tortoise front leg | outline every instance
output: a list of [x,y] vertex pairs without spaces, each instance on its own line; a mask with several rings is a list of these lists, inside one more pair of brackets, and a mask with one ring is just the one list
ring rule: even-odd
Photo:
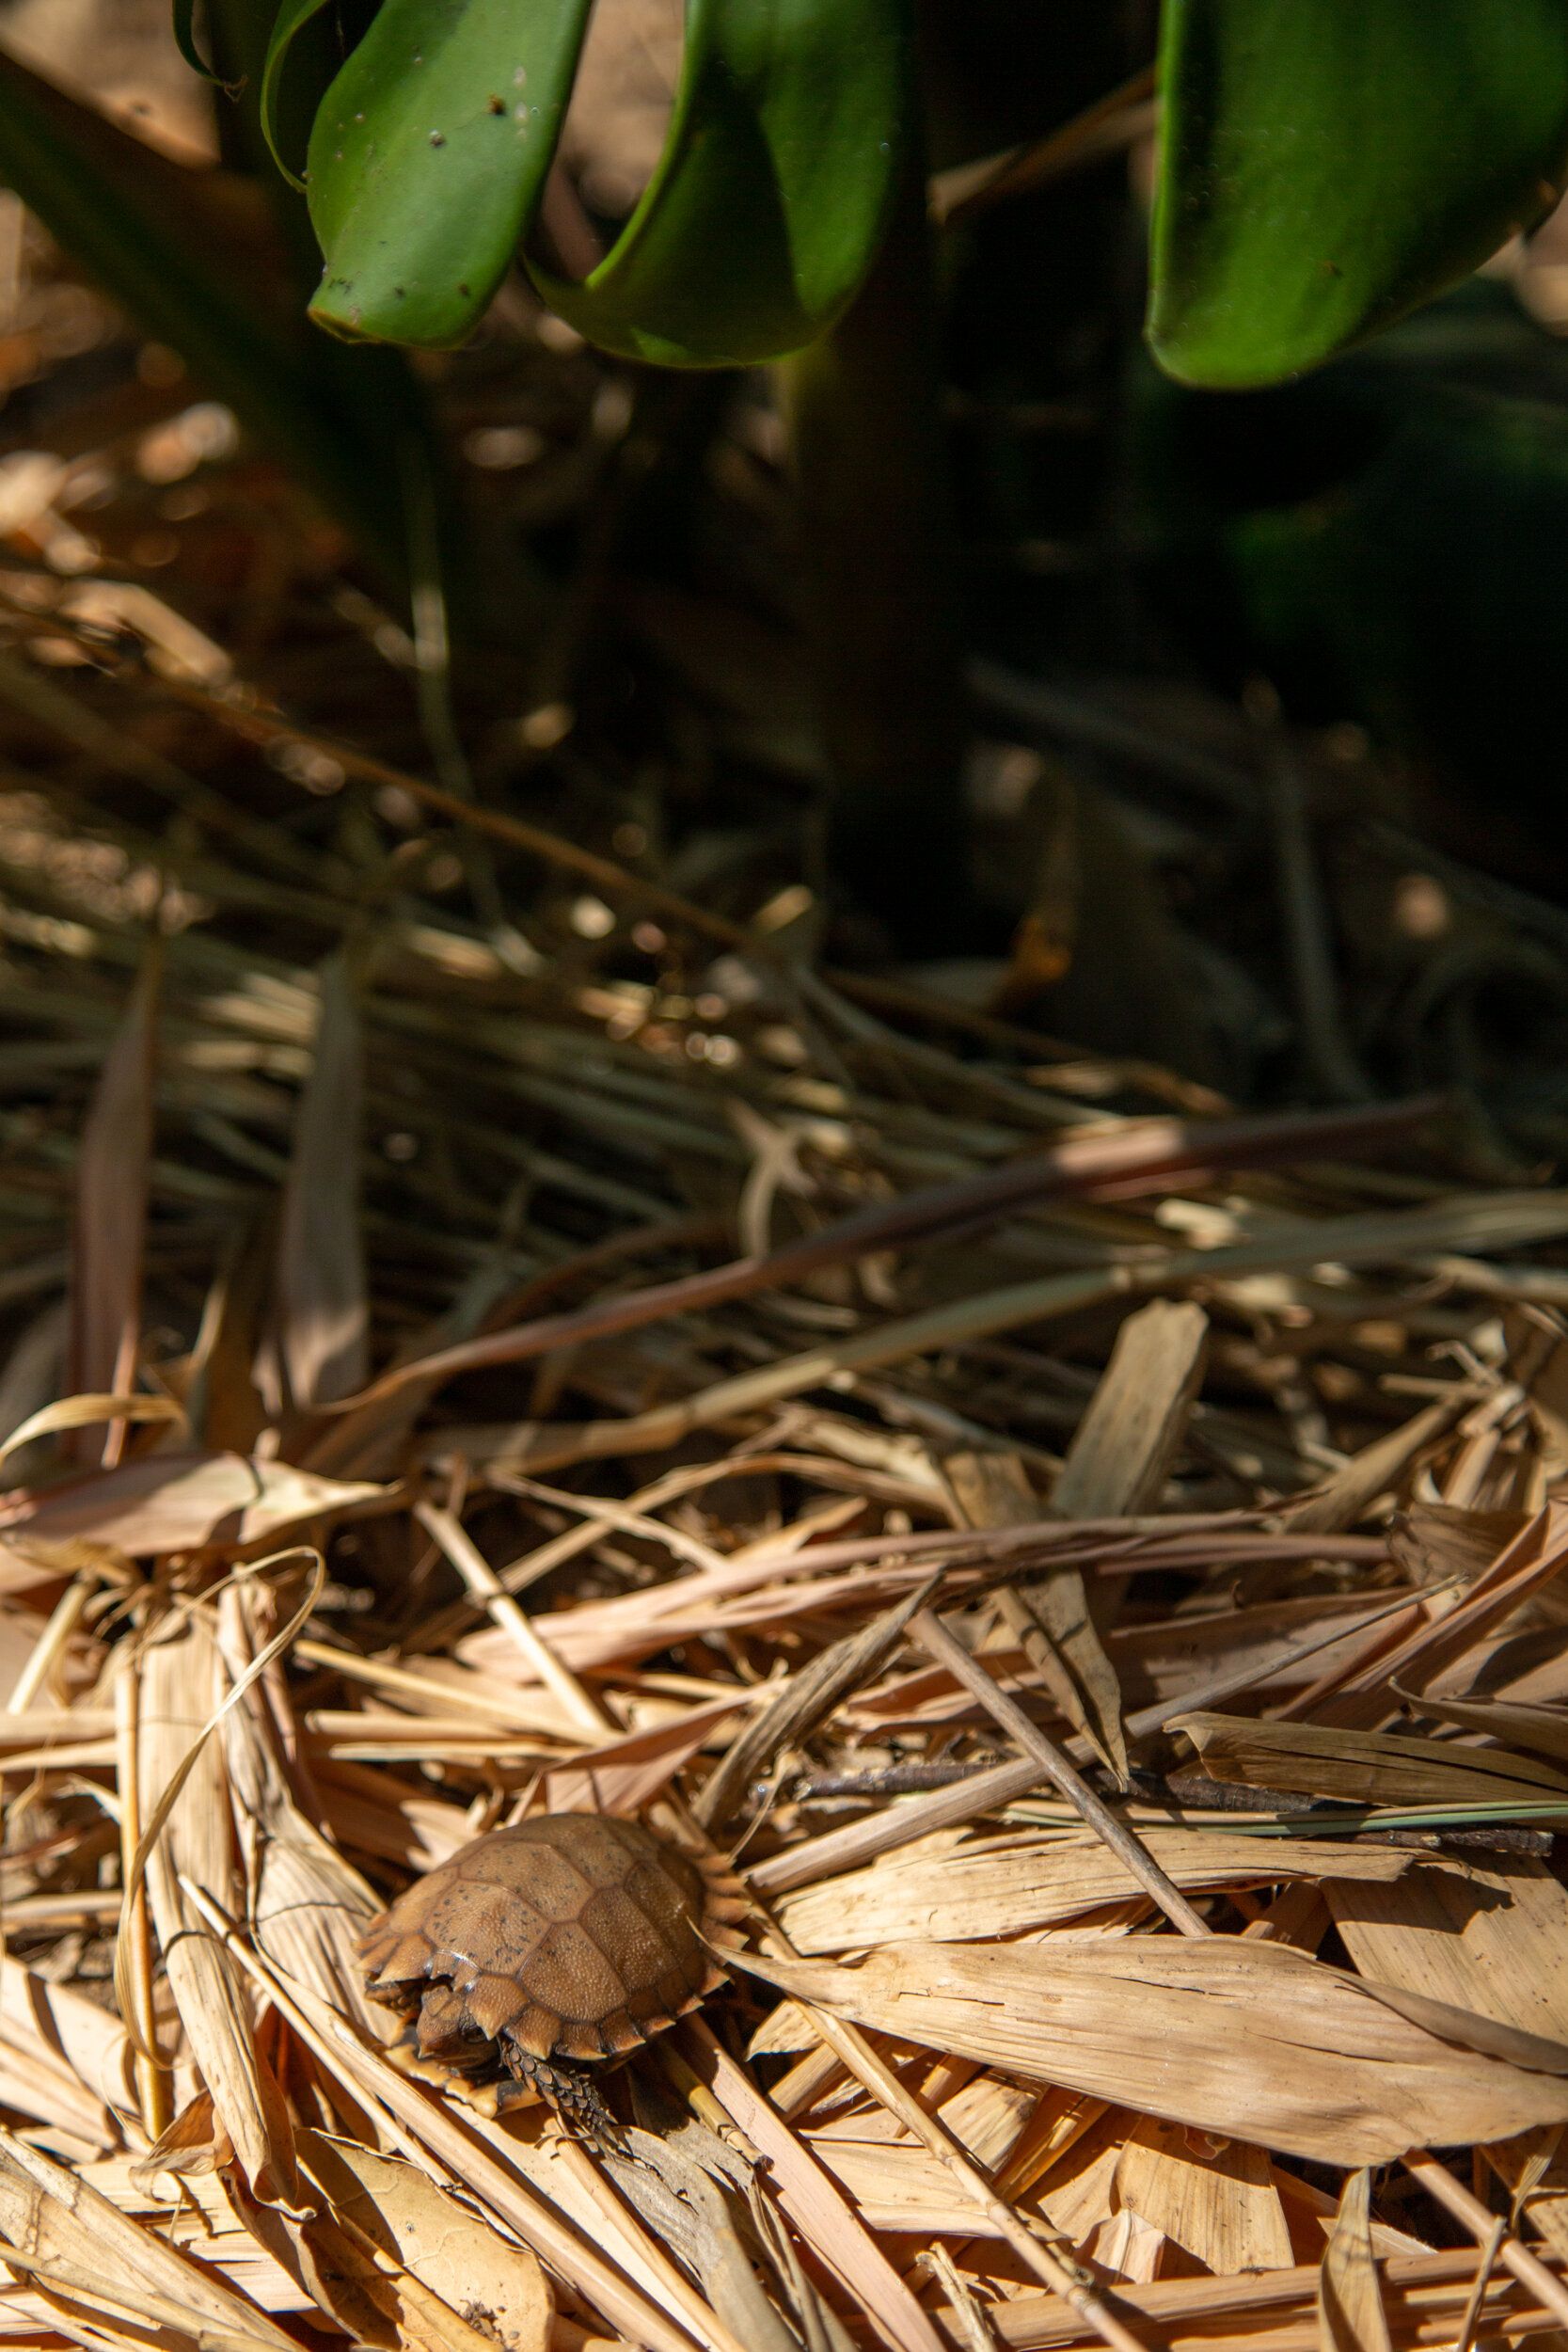
[[615,2152],[622,2145],[620,2129],[589,2074],[579,2067],[539,2059],[503,2038],[501,2054],[515,2080],[497,2086],[497,2110],[500,2113],[531,2102],[533,2097],[543,2100],[572,2131]]

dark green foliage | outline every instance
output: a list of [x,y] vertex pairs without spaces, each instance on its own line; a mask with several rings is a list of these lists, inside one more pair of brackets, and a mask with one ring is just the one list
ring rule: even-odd
[[1153,243],[1149,340],[1162,367],[1185,382],[1215,388],[1265,385],[1319,363],[1450,285],[1553,204],[1568,163],[1568,6],[1555,0],[1164,0],[1162,76],[1166,113]]

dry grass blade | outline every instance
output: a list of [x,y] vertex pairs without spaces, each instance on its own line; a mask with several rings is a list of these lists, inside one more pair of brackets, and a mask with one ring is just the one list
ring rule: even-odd
[[1568,1766],[1568,1714],[1560,1708],[1493,1700],[1467,1701],[1450,1697],[1423,1694],[1418,1698],[1392,1686],[1400,1697],[1406,1698],[1416,1711],[1435,1721],[1487,1735],[1506,1746],[1552,1758]]
[[[247,1914],[262,1951],[293,1978],[363,2022],[369,2015],[355,1947],[357,1931],[376,1908],[375,1897],[363,1879],[306,1816],[293,1794],[280,1755],[279,1730],[262,1701],[262,1685],[253,1681],[224,1722],[224,1756],[247,1883]],[[259,1619],[265,1604],[254,1584],[229,1587],[220,1599],[219,1642],[225,1665],[236,1687],[267,1651],[267,1641]]]
[[66,1985],[50,1985],[8,1955],[0,1963],[0,2092],[7,2104],[45,2128],[38,2137],[48,2147],[50,2130],[106,2154],[122,2143],[120,2117],[135,2108],[131,2046],[122,2026],[97,2004]]
[[290,1398],[298,1410],[337,1401],[362,1388],[367,1371],[369,1325],[359,1208],[359,1138],[363,1049],[353,982],[341,955],[331,958],[319,974],[320,1007],[309,1077],[301,1094],[282,1208],[277,1275],[278,1323],[277,1343]]
[[706,1783],[694,1808],[695,1819],[712,1835],[722,1829],[740,1804],[753,1777],[769,1766],[781,1751],[799,1741],[848,1695],[873,1677],[895,1648],[907,1626],[941,1581],[940,1576],[930,1580],[859,1632],[822,1651],[732,1742],[721,1765]]
[[38,1438],[59,1432],[81,1430],[104,1422],[146,1425],[184,1426],[184,1413],[173,1399],[158,1396],[86,1393],[70,1397],[32,1413],[13,1430],[0,1446],[0,1463]]
[[[135,1557],[201,1550],[212,1545],[245,1549],[286,1537],[305,1523],[316,1526],[341,1516],[387,1506],[387,1488],[372,1484],[337,1482],[290,1465],[227,1454],[157,1454],[40,1492],[11,1496],[0,1509],[0,1539],[27,1549],[86,1542]],[[58,1569],[45,1557],[33,1581],[42,1581]]]
[[1364,2167],[1351,2173],[1345,2184],[1320,2276],[1318,2301],[1322,2352],[1390,2352],[1390,2337],[1370,2236],[1370,2174]]
[[[74,1244],[71,1263],[68,1386],[77,1393],[121,1394],[131,1390],[137,1368],[145,1227],[153,1131],[153,1076],[161,958],[155,946],[147,957],[125,1019],[105,1062],[83,1133],[76,1175]],[[95,1448],[82,1444],[80,1457],[113,1463],[119,1452],[119,1425],[111,1424],[109,1438]]]
[[[1203,1375],[1208,1322],[1201,1310],[1191,1304],[1156,1301],[1128,1318],[1119,1330],[1104,1374],[1077,1429],[1053,1494],[1053,1509],[1063,1518],[1081,1519],[1134,1516],[1156,1499],[1181,1437]],[[1052,1574],[1000,1592],[997,1605],[1004,1621],[1037,1661],[1068,1714],[1125,1787],[1129,1768],[1121,1693],[1082,1571],[1066,1565]],[[1029,1518],[1032,1494],[1020,1464],[1006,1469],[995,1457],[959,1456],[948,1464],[948,1476],[971,1523],[990,1525]]]
[[1474,1860],[1462,1873],[1419,1871],[1375,1901],[1368,1901],[1356,1887],[1331,1876],[1324,1890],[1342,1941],[1357,1968],[1384,1987],[1449,2004],[1496,2021],[1503,2029],[1559,2042],[1568,2042],[1568,1988],[1556,1960],[1568,1937],[1568,1892],[1549,1867],[1533,1857],[1516,1856],[1483,1863]]
[[116,1945],[117,2001],[128,2026],[135,2065],[136,2097],[143,2129],[154,2143],[160,2141],[172,2122],[169,2073],[158,2042],[154,2011],[152,1952],[144,1862],[145,1832],[140,1711],[141,1679],[136,1661],[129,1655],[118,1663],[114,1685],[118,1809],[122,1888]]
[[1326,1720],[1345,1725],[1373,1725],[1389,1711],[1388,1691],[1395,1684],[1418,1690],[1476,1645],[1485,1632],[1551,1583],[1568,1558],[1568,1505],[1553,1502],[1530,1520],[1476,1581],[1457,1608],[1414,1631],[1397,1646],[1344,1681],[1342,1689],[1327,1698],[1320,1710]]
[[[1125,1787],[1128,1763],[1119,1684],[1094,1621],[1083,1572],[1064,1564],[1044,1576],[1000,1588],[995,1603],[999,1617],[1021,1645],[1064,1712]],[[1038,1507],[1022,1465],[1015,1454],[956,1454],[945,1464],[948,1480],[962,1516],[975,1528],[1032,1520]]]
[[1350,1804],[1411,1807],[1497,1804],[1560,1797],[1568,1805],[1568,1776],[1549,1766],[1499,1748],[1465,1745],[1411,1735],[1396,1736],[1304,1724],[1258,1722],[1211,1712],[1174,1715],[1168,1727],[1191,1738],[1207,1771],[1217,1780],[1243,1783],[1259,1788],[1291,1790]]
[[1106,1369],[1079,1425],[1053,1495],[1053,1509],[1064,1518],[1132,1517],[1154,1503],[1182,1436],[1203,1375],[1209,1327],[1207,1315],[1194,1303],[1156,1301],[1127,1319],[1120,1328]]
[[210,1625],[194,1616],[145,1648],[140,1662],[139,1745],[143,1799],[149,1812],[142,1837],[150,1905],[181,2022],[237,2157],[260,2195],[293,2205],[300,2197],[290,2122],[277,2087],[260,2051],[243,1981],[230,1956],[208,1938],[182,1886],[186,1875],[222,1896],[231,1888],[231,1837],[229,1791],[220,1750],[209,1738],[219,1690],[219,1656]]
[[[1126,1865],[1098,1839],[1078,1836],[1017,1832],[1009,1839],[990,1836],[886,1858],[866,1869],[826,1879],[779,1899],[779,1915],[794,1944],[805,1954],[849,1951],[921,1936],[942,1941],[983,1941],[1059,1924],[1127,1899],[1129,1887]],[[1175,1884],[1188,1890],[1326,1879],[1384,1889],[1403,1877],[1418,1858],[1394,1848],[1327,1839],[1255,1838],[1214,1829],[1145,1827],[1141,1843]]]

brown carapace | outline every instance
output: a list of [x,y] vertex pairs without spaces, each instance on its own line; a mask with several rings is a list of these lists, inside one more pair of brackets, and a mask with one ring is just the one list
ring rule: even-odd
[[701,1866],[630,1820],[586,1814],[539,1816],[482,1836],[418,1882],[365,1930],[359,1948],[370,1994],[410,2018],[410,2056],[470,2085],[498,2084],[498,2106],[532,2091],[603,2133],[610,2122],[588,2070],[615,2060],[699,2004],[723,1979],[706,1941],[746,1908],[738,1889],[718,1863]]

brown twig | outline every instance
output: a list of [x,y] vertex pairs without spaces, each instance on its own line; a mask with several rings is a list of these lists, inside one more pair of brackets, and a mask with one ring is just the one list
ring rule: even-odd
[[496,1625],[508,1635],[537,1679],[552,1692],[571,1719],[594,1740],[615,1736],[617,1728],[578,1678],[543,1639],[516,1599],[506,1592],[499,1580],[451,1513],[423,1502],[415,1505],[415,1516],[462,1578],[471,1596],[488,1612]]
[[956,226],[1002,201],[1102,160],[1146,135],[1154,122],[1155,71],[1152,65],[1139,71],[1039,140],[1015,148],[978,166],[965,166],[939,176],[931,187],[933,219],[942,228]]

